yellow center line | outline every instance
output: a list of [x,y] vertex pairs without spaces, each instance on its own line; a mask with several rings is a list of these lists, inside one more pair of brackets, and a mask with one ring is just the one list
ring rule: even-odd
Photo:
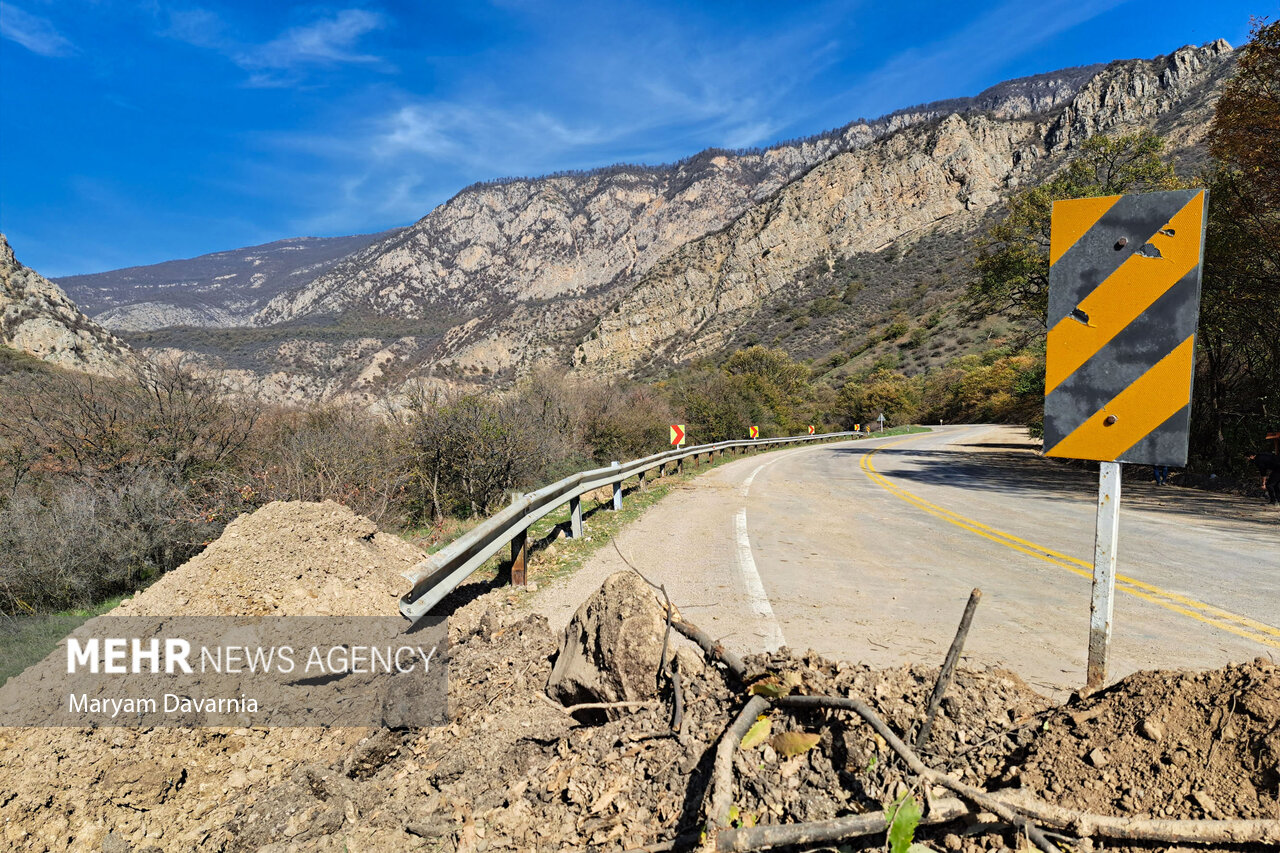
[[[925,500],[889,480],[876,470],[872,457],[881,450],[924,437],[918,436],[890,443],[864,453],[860,466],[871,480],[898,498],[935,517],[996,543],[1087,578],[1092,578],[1092,564],[1000,530]],[[1255,620],[1127,576],[1116,574],[1117,588],[1138,598],[1260,644],[1280,648],[1280,629]]]

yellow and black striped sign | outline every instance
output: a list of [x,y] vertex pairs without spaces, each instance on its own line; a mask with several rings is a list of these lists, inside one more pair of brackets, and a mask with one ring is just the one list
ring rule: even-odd
[[1047,456],[1177,466],[1186,464],[1196,324],[1198,319],[1207,195],[1205,190],[1183,190],[1054,202],[1052,210],[1044,423],[1044,448]]

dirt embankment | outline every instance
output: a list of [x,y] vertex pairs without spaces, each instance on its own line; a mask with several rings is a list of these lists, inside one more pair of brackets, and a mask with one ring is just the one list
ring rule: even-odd
[[[716,746],[748,698],[748,686],[674,632],[667,638],[659,599],[632,578],[611,581],[580,609],[566,636],[554,635],[544,618],[512,616],[501,590],[481,596],[451,614],[450,725],[427,729],[0,729],[0,837],[9,848],[26,850],[435,851],[629,849],[699,832],[705,821]],[[1139,817],[1280,819],[1280,669],[1261,660],[1205,673],[1138,673],[1101,693],[1054,707],[1007,671],[959,672],[920,757],[930,766],[986,790],[1021,788],[1052,804],[1104,814]],[[405,583],[397,574],[420,557],[417,551],[335,505],[281,504],[234,523],[204,554],[133,600],[129,607],[169,607],[175,601],[194,612],[352,613],[352,608],[393,606]],[[946,792],[925,786],[882,738],[852,713],[775,707],[767,712],[768,731],[734,752],[731,820],[735,826],[785,824],[880,812],[903,793],[940,799]],[[786,651],[747,658],[748,681],[780,684],[793,693],[861,698],[910,743],[914,741],[937,671],[919,667],[880,670]],[[918,830],[915,837],[939,849],[974,851],[1018,846],[1018,834],[987,814]],[[664,648],[680,684],[682,724],[672,728],[673,676],[657,677]],[[562,701],[634,704],[571,713],[547,695],[548,681]],[[849,850],[884,846],[882,833],[848,843]]]

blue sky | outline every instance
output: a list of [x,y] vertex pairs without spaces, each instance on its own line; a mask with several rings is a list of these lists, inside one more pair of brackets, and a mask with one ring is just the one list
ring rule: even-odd
[[1074,65],[1155,55],[1222,36],[1238,46],[1247,37],[1250,14],[1276,16],[1275,2],[1172,0],[1159,5],[1115,0],[1019,0],[1003,3],[769,2],[408,2],[313,4],[145,0],[0,0],[0,224],[22,262],[52,277],[192,256],[292,236],[354,234],[412,223],[472,181],[626,162],[666,163],[708,147],[748,147],[809,134],[928,100],[971,94],[1002,80]]

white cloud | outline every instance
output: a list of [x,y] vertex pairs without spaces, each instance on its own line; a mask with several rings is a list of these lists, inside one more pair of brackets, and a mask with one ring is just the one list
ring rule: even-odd
[[219,16],[210,10],[198,8],[168,10],[168,25],[160,34],[197,46],[216,49],[224,48],[225,42],[225,24]]
[[303,25],[288,29],[266,43],[246,43],[228,34],[226,23],[215,12],[199,7],[167,10],[168,22],[161,35],[221,53],[250,74],[246,84],[253,87],[282,87],[299,83],[308,68],[355,64],[387,67],[379,56],[358,51],[356,45],[362,37],[386,25],[383,15],[361,9],[346,9]]
[[376,63],[380,61],[379,57],[352,51],[356,42],[364,35],[383,26],[383,18],[375,13],[360,9],[346,9],[331,18],[317,20],[310,24],[289,29],[273,40],[243,53],[238,60],[243,66],[286,70],[309,64]]
[[49,57],[58,57],[72,55],[76,50],[71,41],[61,34],[47,18],[30,14],[11,4],[0,2],[0,35],[19,44],[37,54]]
[[[273,136],[263,142],[287,155],[276,160],[278,171],[245,179],[247,184],[290,187],[309,198],[303,207],[324,212],[297,220],[295,228],[310,233],[354,232],[390,222],[411,222],[473,181],[544,174],[623,162],[659,164],[690,156],[703,147],[745,148],[772,143],[792,125],[805,100],[796,95],[840,57],[826,25],[812,24],[762,38],[725,39],[717,44],[674,24],[594,39],[583,33],[558,34],[532,54],[472,56],[471,61],[488,69],[484,75],[443,76],[434,95],[382,91],[375,102],[357,97],[338,102],[322,130]],[[492,80],[510,81],[499,89]]]

